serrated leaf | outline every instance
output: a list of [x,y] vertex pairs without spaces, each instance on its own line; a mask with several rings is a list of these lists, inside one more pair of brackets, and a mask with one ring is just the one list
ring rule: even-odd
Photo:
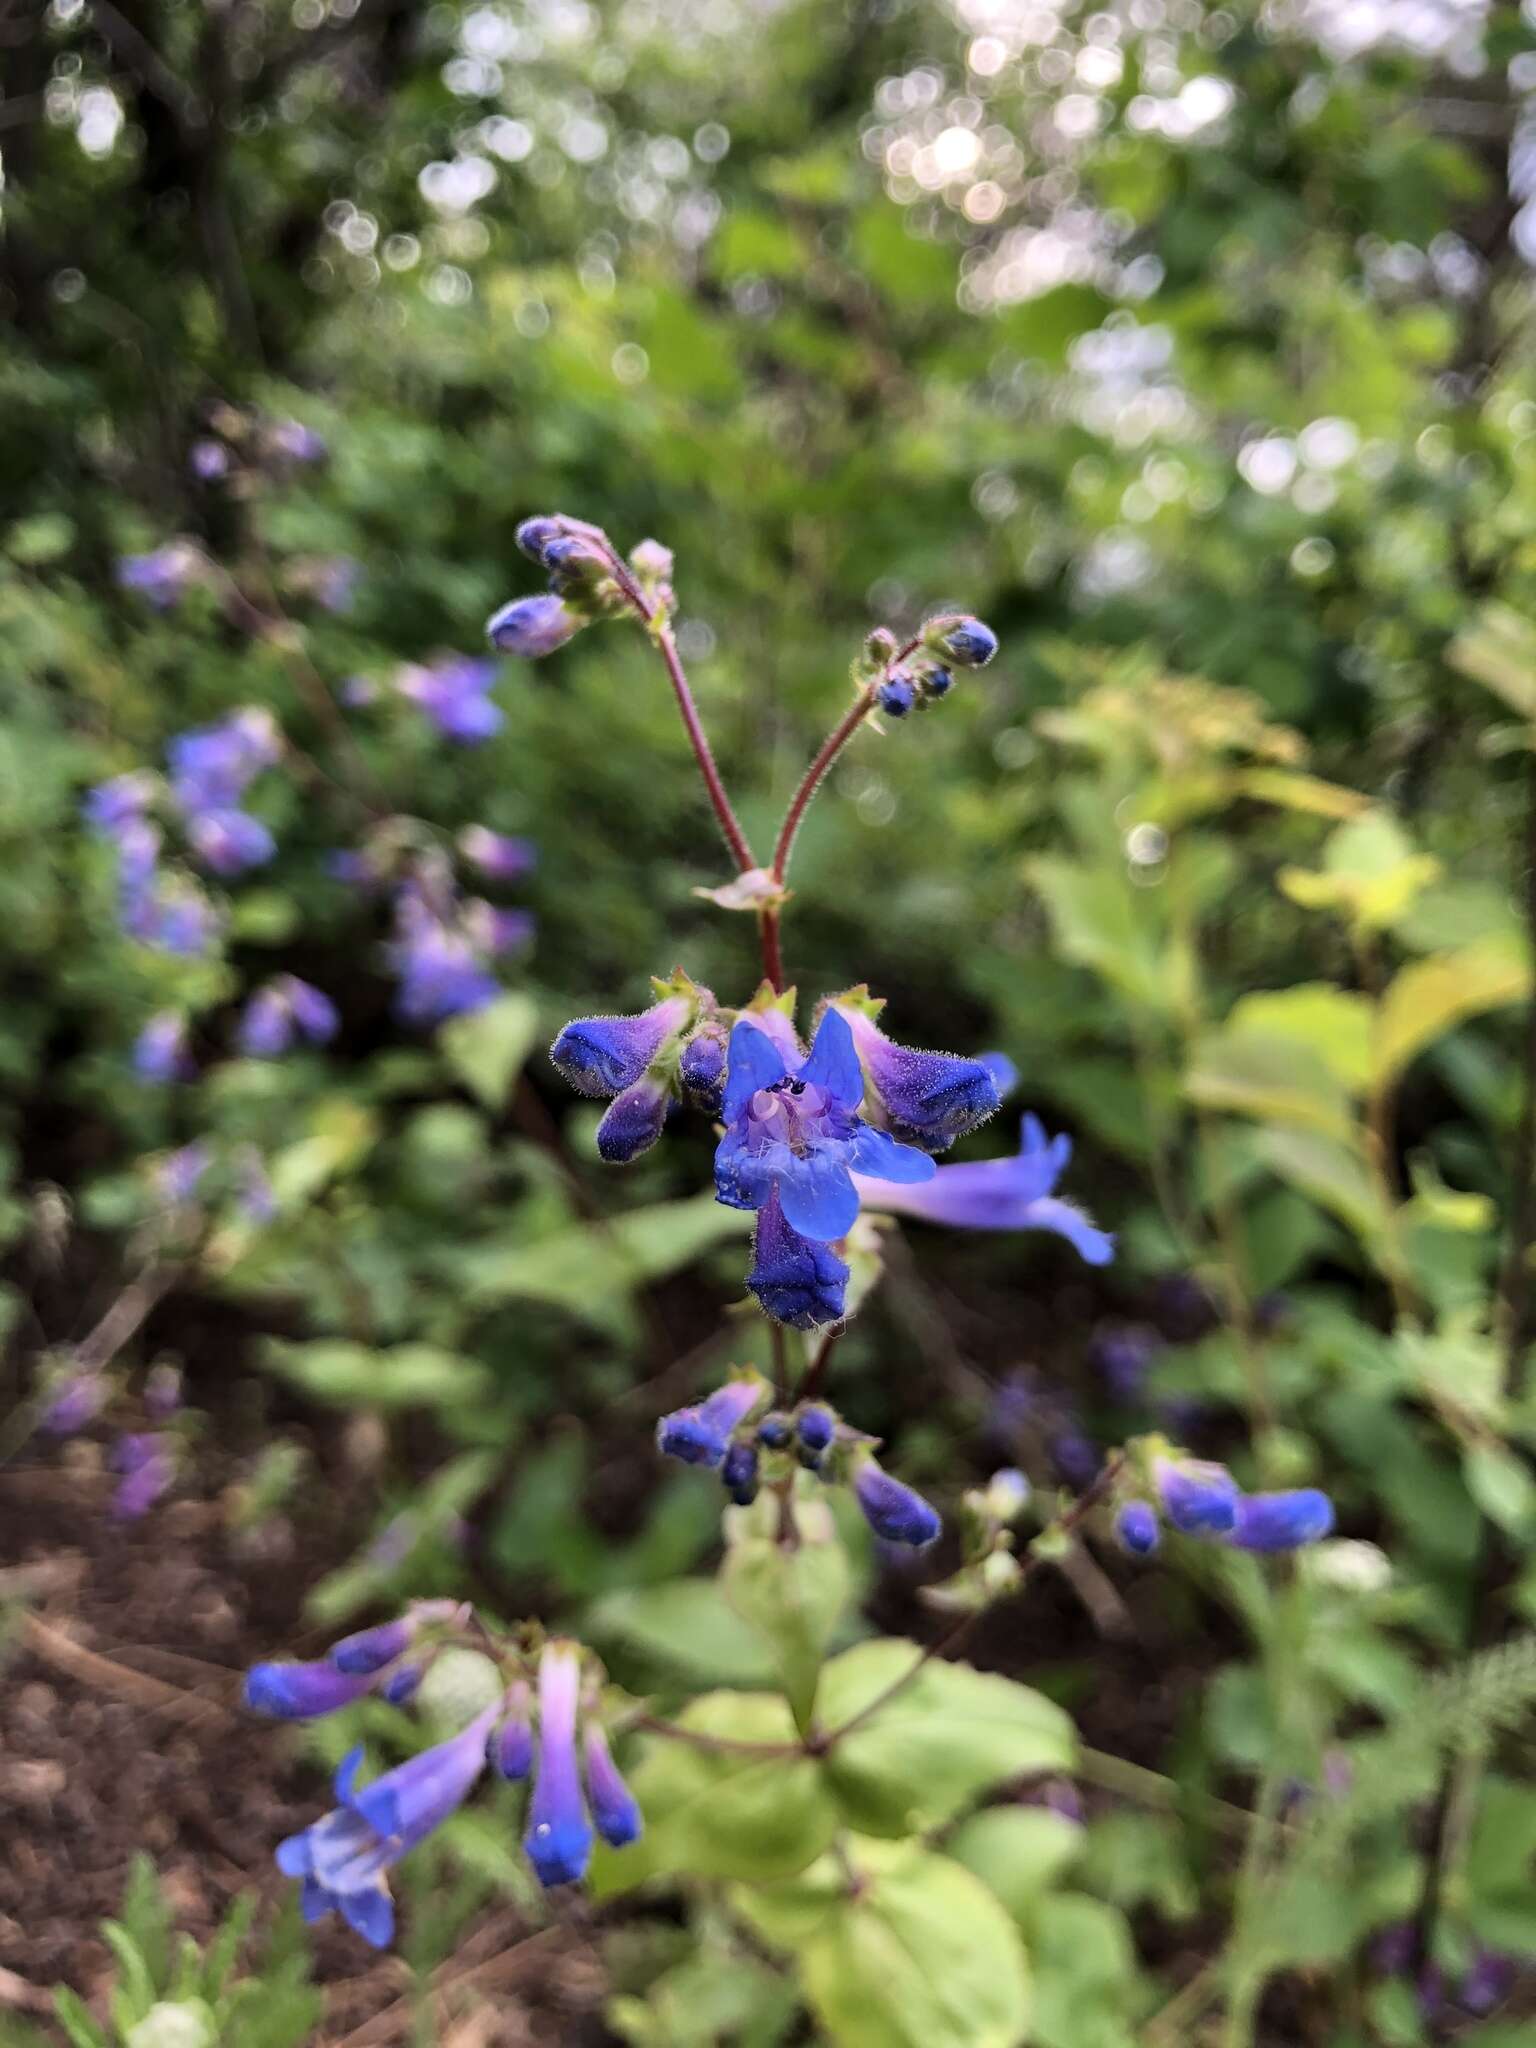
[[[1071,1769],[1076,1748],[1073,1726],[1062,1710],[1031,1689],[964,1664],[930,1660],[883,1705],[832,1746],[825,1763],[827,1780],[850,1826],[874,1836],[900,1836],[942,1824],[991,1786],[1023,1775]],[[855,1646],[825,1666],[817,1704],[818,1723],[830,1733],[850,1722],[915,1666],[921,1652],[907,1641],[884,1639]]]

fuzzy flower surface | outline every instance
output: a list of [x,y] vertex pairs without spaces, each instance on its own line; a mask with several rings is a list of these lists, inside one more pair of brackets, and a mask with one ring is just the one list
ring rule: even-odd
[[715,1157],[716,1198],[732,1207],[761,1211],[773,1196],[789,1229],[800,1237],[822,1244],[845,1236],[860,1210],[854,1172],[902,1187],[932,1179],[936,1169],[928,1155],[872,1127],[857,1114],[864,1099],[864,1079],[848,1022],[833,1008],[825,1012],[808,1056],[802,1061],[788,1055],[776,1037],[750,1018],[739,1019],[731,1033],[722,1111],[726,1128]]
[[1104,1265],[1114,1256],[1114,1238],[1096,1227],[1075,1205],[1057,1198],[1053,1191],[1071,1156],[1071,1140],[1064,1135],[1049,1140],[1035,1116],[1023,1117],[1020,1152],[1010,1158],[939,1166],[926,1185],[888,1184],[861,1170],[854,1183],[861,1201],[868,1208],[966,1229],[1003,1230],[1044,1229],[1066,1238],[1089,1265]]

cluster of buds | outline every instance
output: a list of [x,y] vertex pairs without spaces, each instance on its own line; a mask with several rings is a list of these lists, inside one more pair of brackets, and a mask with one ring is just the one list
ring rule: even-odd
[[992,660],[999,647],[995,633],[979,620],[968,615],[946,614],[927,620],[915,642],[903,650],[890,630],[881,626],[869,634],[852,672],[855,684],[862,689],[873,686],[878,709],[888,718],[903,719],[915,709],[925,709],[951,693],[957,668],[980,668]]
[[764,1487],[788,1490],[799,1467],[831,1486],[847,1485],[875,1535],[889,1544],[924,1550],[938,1538],[943,1524],[937,1511],[915,1491],[883,1470],[874,1454],[878,1441],[847,1426],[828,1405],[815,1400],[761,1414],[772,1394],[760,1375],[749,1371],[733,1377],[703,1401],[663,1415],[657,1426],[657,1445],[663,1454],[717,1473],[732,1503],[748,1507]]
[[615,575],[615,562],[601,533],[585,523],[560,514],[528,518],[518,527],[515,538],[520,551],[548,572],[548,592],[509,601],[487,620],[486,636],[498,652],[535,660],[556,650],[596,617],[617,612],[627,602]]
[[[596,1836],[616,1848],[637,1840],[643,1828],[639,1809],[616,1765],[600,1715],[602,1673],[573,1640],[549,1639],[533,1650],[508,1652],[516,1673],[455,1735],[428,1748],[363,1788],[356,1783],[363,1750],[352,1750],[335,1779],[336,1808],[278,1846],[275,1859],[284,1874],[301,1880],[301,1909],[310,1923],[335,1910],[373,1946],[386,1946],[393,1936],[394,1913],[388,1870],[461,1806],[488,1767],[508,1782],[532,1781],[522,1846],[541,1885],[552,1887],[579,1882],[587,1870]],[[396,1620],[348,1636],[317,1662],[258,1664],[246,1677],[246,1704],[278,1719],[307,1720],[327,1715],[372,1693],[397,1706],[415,1695],[430,1664],[466,1629],[472,1610],[450,1600],[417,1602]]]
[[1327,1537],[1335,1522],[1332,1502],[1324,1492],[1310,1488],[1247,1494],[1222,1464],[1188,1457],[1154,1436],[1132,1445],[1122,1477],[1114,1530],[1123,1548],[1144,1557],[1159,1549],[1163,1522],[1180,1534],[1219,1541],[1236,1548],[1257,1552],[1288,1551]]

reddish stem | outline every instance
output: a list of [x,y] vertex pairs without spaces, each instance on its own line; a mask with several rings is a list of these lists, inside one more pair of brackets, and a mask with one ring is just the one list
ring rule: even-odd
[[727,794],[706,735],[668,623],[657,623],[656,614],[629,568],[610,541],[595,529],[586,529],[602,544],[615,578],[626,599],[650,630],[662,655],[676,697],[683,722],[720,828],[740,874],[757,867],[757,862]]
[[[875,705],[878,684],[872,682],[867,686],[823,744],[807,770],[789,805],[774,848],[771,871],[774,881],[780,885],[784,882],[795,841],[806,811],[837,757]],[[917,649],[920,640],[911,639],[891,657],[882,673],[881,680]]]

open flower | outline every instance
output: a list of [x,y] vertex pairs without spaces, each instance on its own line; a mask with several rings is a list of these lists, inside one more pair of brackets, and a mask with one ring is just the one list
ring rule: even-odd
[[716,1198],[730,1206],[760,1211],[775,1194],[786,1225],[800,1237],[823,1243],[843,1237],[856,1221],[860,1202],[852,1177],[854,1172],[901,1186],[930,1179],[936,1170],[928,1156],[867,1125],[857,1114],[864,1095],[864,1081],[849,1024],[836,1009],[826,1011],[808,1057],[793,1062],[775,1039],[750,1016],[739,1019],[731,1034],[722,1115],[727,1128],[715,1155]]
[[538,1752],[534,1787],[523,1845],[540,1883],[547,1887],[577,1882],[585,1873],[594,1840],[581,1783],[576,1744],[576,1728],[581,1676],[579,1651],[574,1643],[562,1640],[550,1642],[541,1653],[538,1676],[539,1708]]
[[926,1185],[889,1184],[860,1169],[855,1182],[860,1201],[868,1208],[962,1228],[993,1230],[1045,1229],[1065,1237],[1090,1265],[1108,1264],[1114,1253],[1114,1237],[1098,1229],[1079,1209],[1051,1194],[1071,1156],[1071,1140],[1063,1135],[1049,1141],[1036,1117],[1024,1116],[1020,1152],[1011,1158],[941,1166]]
[[745,1283],[766,1314],[789,1327],[809,1329],[840,1321],[846,1312],[846,1294],[851,1268],[828,1244],[801,1236],[785,1222],[778,1195],[774,1191],[757,1213],[753,1262]]
[[302,1881],[301,1907],[305,1920],[312,1923],[334,1909],[373,1947],[386,1947],[393,1935],[394,1911],[387,1878],[388,1869],[458,1809],[484,1769],[489,1734],[502,1709],[499,1700],[454,1737],[423,1752],[358,1792],[355,1785],[363,1750],[352,1750],[334,1780],[338,1806],[310,1827],[280,1843],[275,1855],[280,1871]]

